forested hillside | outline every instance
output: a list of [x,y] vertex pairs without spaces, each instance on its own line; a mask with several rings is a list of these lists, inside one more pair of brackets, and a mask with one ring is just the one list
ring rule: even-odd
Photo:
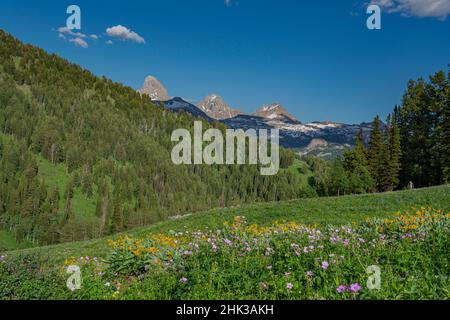
[[[282,170],[277,176],[263,177],[256,166],[174,166],[169,156],[173,145],[170,139],[173,129],[193,127],[194,118],[184,113],[173,113],[155,105],[131,88],[95,76],[88,71],[33,46],[24,44],[0,30],[0,229],[14,236],[18,242],[26,241],[38,245],[93,238],[152,223],[174,215],[216,207],[222,207],[260,201],[273,201],[296,198],[315,193],[304,182],[301,176],[290,170]],[[287,168],[293,160],[293,156],[283,149],[281,162]]]

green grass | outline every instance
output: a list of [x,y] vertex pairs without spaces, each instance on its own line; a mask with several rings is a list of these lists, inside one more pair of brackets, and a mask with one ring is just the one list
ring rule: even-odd
[[[60,164],[55,165],[38,155],[37,160],[39,168],[39,173],[40,177],[44,178],[50,192],[56,188],[58,189],[61,196],[59,207],[60,209],[60,214],[62,215],[66,200],[64,196],[66,186],[69,180],[69,176],[66,172],[64,165]],[[94,195],[90,198],[83,194],[80,189],[76,189],[72,203],[73,212],[76,218],[81,220],[98,219],[95,215],[96,207],[96,199],[97,197],[94,190]]]
[[[368,195],[305,199],[276,203],[257,204],[253,205],[233,208],[211,210],[206,212],[198,213],[175,220],[166,221],[144,228],[130,231],[125,233],[137,237],[155,233],[165,233],[171,231],[178,231],[198,229],[204,230],[209,229],[214,229],[222,227],[224,222],[232,220],[236,216],[245,216],[248,222],[266,226],[277,220],[307,224],[325,225],[329,224],[338,225],[361,221],[370,217],[388,217],[394,213],[424,206],[444,210],[450,212],[450,185],[417,190]],[[84,242],[71,243],[12,252],[8,253],[12,255],[23,253],[40,253],[46,256],[52,262],[60,263],[68,257],[77,256],[91,256],[104,257],[109,251],[106,238]]]
[[[419,190],[369,195],[306,199],[276,203],[257,204],[241,207],[212,210],[126,232],[133,240],[118,241],[115,251],[108,244],[109,239],[120,239],[122,235],[90,241],[11,251],[0,262],[0,299],[237,299],[355,299],[351,293],[339,294],[335,290],[339,285],[364,284],[367,279],[366,266],[380,265],[383,271],[383,290],[371,291],[364,287],[357,299],[448,299],[450,295],[448,244],[449,220],[441,215],[441,222],[422,223],[409,241],[407,237],[408,231],[402,230],[400,218],[392,225],[393,213],[414,211],[423,207],[431,207],[450,212],[450,185]],[[66,288],[67,275],[64,268],[65,263],[82,266],[83,288],[73,293]],[[312,225],[308,230],[322,230],[320,243],[294,232],[273,221]],[[255,224],[279,229],[268,238],[263,233],[246,231],[245,226]],[[319,251],[311,255],[294,255],[292,249],[294,244],[301,248],[313,244]],[[245,224],[236,229],[225,226],[224,222],[233,221],[236,216],[245,216]],[[219,251],[215,253],[205,239],[218,236],[216,230],[220,230]],[[354,222],[352,234],[348,235],[346,228],[329,228],[328,225],[347,225]],[[193,248],[188,242],[197,244],[198,252],[190,257],[183,254]],[[176,249],[170,243],[177,238],[176,232],[185,230]],[[341,233],[340,245],[330,244],[331,237]],[[135,254],[137,240],[142,238],[142,255]],[[166,235],[160,243],[152,239],[152,235],[162,233]],[[145,248],[161,248],[155,255],[145,253]],[[313,270],[315,280],[304,278],[307,270]],[[225,238],[234,240],[233,249],[225,244]],[[124,284],[119,294],[115,293],[117,282]],[[0,232],[0,239],[7,239],[14,246],[7,234]],[[323,261],[330,261],[329,270],[323,270]],[[252,253],[241,255],[250,243]],[[372,219],[360,224],[366,218],[392,217],[388,219]],[[200,230],[205,237],[197,238],[195,230]],[[168,261],[172,261],[168,270],[162,269]],[[273,249],[273,254],[264,254],[268,247]],[[344,242],[348,237],[352,244],[348,247]],[[166,249],[158,246],[168,240]],[[91,257],[88,263],[79,257]],[[262,282],[271,290],[261,289]],[[179,282],[185,278],[190,280],[186,284]],[[419,239],[422,233],[426,236],[423,241]],[[142,271],[148,266],[152,272]],[[156,257],[164,259],[162,265]],[[295,289],[286,288],[293,283]],[[268,266],[273,266],[273,270],[268,272]]]
[[26,241],[25,242],[17,243],[14,236],[9,232],[5,230],[0,230],[0,251],[7,251],[23,249],[28,248],[32,246],[32,244]]

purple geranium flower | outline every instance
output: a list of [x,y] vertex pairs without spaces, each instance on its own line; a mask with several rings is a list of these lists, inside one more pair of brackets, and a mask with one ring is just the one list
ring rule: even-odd
[[356,283],[351,285],[350,284],[349,291],[349,292],[354,293],[358,293],[362,288],[360,284]]
[[338,293],[345,293],[343,292],[347,291],[347,287],[345,285],[341,285],[336,289]]

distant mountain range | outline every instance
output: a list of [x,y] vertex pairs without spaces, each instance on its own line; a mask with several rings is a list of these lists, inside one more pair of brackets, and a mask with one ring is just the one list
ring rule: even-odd
[[302,155],[313,155],[324,158],[333,158],[342,154],[354,145],[355,138],[360,129],[363,130],[365,138],[368,139],[373,123],[349,124],[330,122],[321,122],[303,123],[290,113],[280,103],[275,103],[263,106],[250,115],[244,113],[231,107],[218,94],[211,94],[195,105],[179,97],[171,98],[165,88],[155,77],[150,76],[145,79],[144,87],[138,91],[148,96],[155,102],[159,103],[170,110],[178,112],[183,111],[204,119],[210,122],[219,121],[233,129],[271,129],[276,128],[280,130],[280,143],[283,147],[293,149]]

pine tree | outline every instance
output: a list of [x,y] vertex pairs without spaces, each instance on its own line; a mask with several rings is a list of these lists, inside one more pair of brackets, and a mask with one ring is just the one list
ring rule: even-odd
[[358,133],[356,138],[355,145],[354,149],[345,153],[344,156],[344,166],[347,173],[349,177],[349,188],[351,193],[357,193],[355,194],[365,193],[373,190],[373,180],[371,176],[368,168],[367,153],[364,143],[364,134],[362,128]]
[[123,201],[121,196],[120,194],[116,194],[114,198],[113,205],[113,211],[111,216],[110,227],[110,233],[113,234],[119,232],[123,230],[124,222],[123,210],[122,205]]
[[358,168],[363,167],[367,167],[368,162],[367,161],[367,156],[366,149],[364,145],[364,135],[362,129],[360,129],[356,137],[354,149],[345,153],[344,156],[344,161],[346,170],[353,172],[354,170],[358,171]]
[[398,188],[400,180],[399,176],[401,168],[401,159],[402,153],[401,146],[400,135],[397,124],[397,116],[395,111],[392,115],[392,118],[387,129],[388,135],[387,133],[388,141],[387,139],[388,155],[388,162],[386,170],[386,175],[387,187],[390,192]]
[[64,225],[71,219],[73,215],[72,206],[72,202],[74,195],[74,183],[71,179],[66,187],[65,197],[66,195],[66,203],[64,209],[64,214],[62,222],[62,225]]
[[379,191],[382,189],[383,173],[383,167],[385,163],[384,159],[385,157],[385,149],[381,127],[381,121],[378,115],[374,120],[370,140],[368,151],[368,163],[369,171],[374,181],[375,187],[375,191]]
[[443,120],[441,126],[441,144],[440,149],[441,159],[441,163],[443,174],[443,183],[450,183],[450,72],[449,70],[445,83],[443,91],[444,91],[442,118]]

